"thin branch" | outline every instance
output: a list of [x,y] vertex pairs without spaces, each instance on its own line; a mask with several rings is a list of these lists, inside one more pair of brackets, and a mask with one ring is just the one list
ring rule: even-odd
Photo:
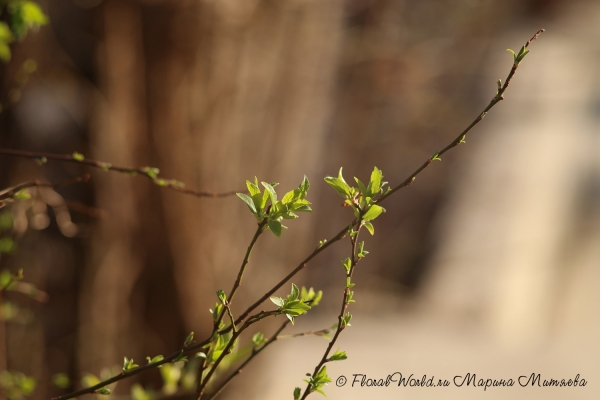
[[259,354],[268,346],[274,342],[281,339],[285,337],[285,336],[278,335],[287,327],[291,320],[287,319],[277,330],[263,345],[258,348],[254,348],[250,356],[224,381],[220,384],[218,388],[206,400],[211,400],[219,395],[231,381],[234,378],[241,373],[243,369],[248,364]]
[[[257,228],[253,237],[248,247],[239,270],[238,275],[234,283],[229,295],[227,299],[228,303],[231,303],[236,293],[242,282],[244,272],[249,261],[250,256],[256,242],[261,234],[263,233],[265,225],[267,224],[267,218],[266,218],[258,224]],[[217,330],[220,323],[223,317],[224,310],[223,310],[216,321],[215,321],[213,334]],[[241,322],[242,321],[238,319],[235,323],[232,321],[233,324]]]
[[[344,237],[348,229],[347,224],[340,232],[330,239],[321,247],[315,250],[293,270],[271,289],[238,317],[238,323],[242,320],[271,296],[307,265],[313,258],[331,245]],[[436,154],[437,158],[456,146],[463,141],[466,134],[485,117],[488,111],[496,105],[499,101],[503,100],[503,96],[515,73],[519,64],[514,63],[504,84],[488,105],[470,125],[455,139],[443,149]],[[415,180],[416,176],[432,163],[435,157],[429,159],[407,178],[405,180],[379,199],[376,203],[380,203],[384,201],[397,191],[409,185]],[[526,43],[526,47],[542,33],[545,29],[541,29]],[[356,225],[356,219],[351,222],[352,226]]]
[[[309,331],[293,334],[284,335],[280,335],[276,338],[279,340],[294,338],[298,337],[311,336],[318,336],[322,337],[329,334],[330,333],[335,329],[333,328],[326,328],[328,329],[324,329],[316,331]],[[333,325],[336,326],[338,325]]]
[[56,183],[47,183],[37,180],[26,182],[21,183],[12,187],[7,188],[1,191],[0,192],[0,208],[5,206],[7,200],[12,199],[21,191],[28,188],[33,187],[50,187],[55,189],[64,186],[76,183],[89,181],[90,177],[90,174],[85,174],[85,175],[78,177],[66,180]]
[[345,287],[343,295],[341,309],[338,318],[338,322],[336,331],[333,337],[329,343],[320,361],[316,366],[307,386],[301,398],[303,400],[311,393],[312,393],[310,380],[315,377],[324,365],[329,361],[328,356],[342,331],[346,328],[347,325],[344,319],[347,309],[350,303],[350,287],[347,282],[351,282],[355,267],[360,259],[357,256],[357,240],[360,232],[361,226],[362,215],[358,215],[357,222],[358,229],[355,235],[350,237],[351,243],[351,264],[350,269],[346,272]]
[[201,197],[220,198],[235,195],[237,191],[232,191],[220,193],[214,192],[198,191],[186,188],[184,183],[174,180],[163,179],[158,177],[159,169],[148,167],[139,168],[116,166],[110,163],[84,158],[80,153],[66,154],[61,154],[38,152],[34,152],[0,148],[0,155],[20,157],[33,159],[43,163],[49,160],[82,164],[107,171],[113,171],[133,175],[141,175],[151,180],[159,186],[170,188],[181,193]]

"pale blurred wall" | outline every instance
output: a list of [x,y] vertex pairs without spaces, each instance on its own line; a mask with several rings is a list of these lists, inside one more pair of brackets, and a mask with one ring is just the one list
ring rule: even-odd
[[[161,167],[161,175],[186,182],[188,187],[214,191],[243,189],[243,181],[256,175],[262,180],[281,182],[282,191],[293,188],[306,173],[313,184],[309,196],[316,204],[316,213],[292,222],[281,240],[266,236],[257,246],[237,306],[260,295],[299,261],[319,240],[333,235],[349,218],[332,191],[325,189],[321,178],[343,166],[346,176],[366,177],[376,164],[392,183],[399,181],[477,115],[511,58],[502,49],[519,45],[546,21],[561,21],[561,2],[439,1],[111,1],[47,2],[55,26],[41,31],[22,52],[39,58],[40,72],[16,110],[16,130],[2,145],[69,153],[75,150],[113,164]],[[61,274],[49,279],[47,273],[29,275],[55,299],[76,299],[60,303],[79,307],[79,315],[71,309],[66,314],[52,302],[39,311],[47,316],[46,325],[35,328],[46,349],[36,355],[42,375],[66,370],[76,374],[119,363],[123,354],[136,359],[173,350],[190,330],[205,334],[215,289],[228,289],[254,229],[251,217],[239,199],[196,199],[152,186],[146,180],[96,172],[93,178],[94,193],[78,195],[107,213],[101,221],[74,215],[90,235],[60,252],[74,255]],[[379,290],[399,309],[420,310],[412,302],[393,300],[392,294],[404,294],[421,304],[419,290],[425,286],[426,298],[449,309],[448,319],[457,321],[474,306],[483,307],[477,294],[488,291],[473,283],[469,289],[450,283],[462,273],[442,261],[453,230],[463,225],[451,222],[434,235],[434,217],[453,188],[472,193],[468,182],[448,179],[458,161],[480,153],[470,144],[422,175],[414,185],[388,202],[386,218],[377,225],[377,241],[371,240],[368,267],[356,277],[363,284],[360,308],[381,305],[381,298],[370,294]],[[326,289],[340,280],[343,245],[320,257],[297,282]],[[499,321],[506,320],[505,294],[496,285],[495,306],[484,319],[492,331],[508,339],[516,334]],[[330,290],[317,317],[332,320],[331,306],[337,308],[336,290]],[[76,173],[77,169],[48,166],[48,179]],[[43,107],[53,118],[31,119]],[[303,352],[311,366],[315,348]],[[48,260],[38,260],[41,271],[48,270]],[[533,51],[541,49],[551,39],[543,38]],[[500,69],[485,73],[491,60]],[[23,177],[40,171],[20,168]],[[249,381],[239,388],[261,387]],[[54,316],[62,321],[61,328],[53,325]],[[498,109],[509,108],[510,96]],[[409,320],[400,324],[420,327]],[[382,317],[393,326],[395,318]],[[155,382],[156,375],[141,378]],[[525,65],[534,63],[533,52]],[[436,240],[440,251],[432,253]],[[482,127],[495,121],[488,117]]]

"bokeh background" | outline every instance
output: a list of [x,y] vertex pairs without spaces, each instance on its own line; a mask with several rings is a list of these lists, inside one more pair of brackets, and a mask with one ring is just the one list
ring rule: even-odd
[[[13,60],[0,68],[4,109],[0,116],[0,147],[69,154],[76,150],[91,159],[127,166],[160,168],[160,176],[184,181],[189,188],[217,192],[243,189],[246,178],[278,183],[284,192],[297,186],[306,173],[312,184],[309,195],[316,211],[290,223],[280,239],[264,234],[255,249],[233,312],[240,312],[286,274],[323,239],[335,235],[352,217],[323,179],[343,166],[345,176],[366,179],[376,164],[394,186],[437,150],[443,147],[476,117],[495,94],[497,78],[505,78],[513,61],[505,48],[517,49],[541,27],[548,31],[534,43],[505,97],[461,145],[386,202],[387,213],[375,222],[376,236],[366,239],[370,254],[357,268],[352,327],[338,341],[350,360],[328,366],[332,379],[344,374],[351,381],[341,389],[330,383],[326,391],[329,399],[476,399],[592,399],[600,397],[600,176],[598,123],[600,116],[600,2],[580,0],[42,0],[51,22],[13,48]],[[0,179],[2,188],[35,178],[56,182],[91,172],[91,182],[36,193],[37,201],[12,205],[18,250],[1,258],[1,269],[24,270],[26,279],[48,294],[45,303],[9,291],[2,300],[20,308],[21,318],[3,318],[0,367],[34,376],[39,386],[31,397],[39,400],[66,392],[50,384],[52,375],[66,372],[77,389],[82,375],[120,364],[124,355],[141,362],[146,356],[172,353],[191,330],[201,339],[211,332],[209,308],[215,304],[215,289],[229,289],[256,225],[239,198],[197,198],[156,186],[146,179],[51,161],[40,167],[31,160],[1,156]],[[322,338],[308,337],[274,343],[223,395],[223,399],[287,399],[319,360],[327,344]],[[381,379],[394,372],[446,379],[475,372],[478,378],[507,379],[540,372],[543,379],[573,379],[578,373],[589,383],[583,388],[420,388],[351,388],[353,373]],[[288,332],[326,328],[335,322],[345,277],[339,262],[347,256],[347,243],[340,243],[314,260],[293,282],[325,290],[323,303]],[[117,384],[114,397],[126,398],[134,381],[161,394],[161,375],[156,370]],[[27,58],[36,60],[38,68],[24,87],[15,91],[15,76]],[[280,321],[267,321],[259,329],[269,334]]]

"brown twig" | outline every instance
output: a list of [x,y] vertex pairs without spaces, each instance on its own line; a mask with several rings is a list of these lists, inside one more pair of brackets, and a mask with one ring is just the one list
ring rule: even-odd
[[357,248],[357,241],[361,227],[362,213],[357,219],[358,230],[354,236],[350,235],[351,247],[351,264],[350,269],[346,272],[345,287],[343,294],[341,309],[338,318],[337,328],[333,337],[330,341],[321,359],[315,368],[301,399],[304,400],[309,394],[313,392],[313,388],[311,382],[324,365],[329,361],[328,356],[342,331],[346,328],[347,325],[344,319],[347,309],[350,303],[350,286],[347,282],[351,282],[355,267],[360,259],[358,258],[356,250]]
[[139,168],[116,166],[106,162],[97,161],[85,158],[80,153],[66,154],[61,154],[38,152],[34,152],[10,149],[0,149],[0,155],[4,155],[34,159],[43,163],[49,160],[82,164],[88,166],[101,169],[105,171],[112,171],[134,175],[141,175],[151,180],[159,186],[166,187],[184,194],[192,195],[198,197],[220,198],[235,195],[236,191],[222,192],[224,193],[200,191],[185,188],[185,184],[181,182],[174,180],[163,179],[158,177],[158,170],[155,168],[147,167]]
[[0,192],[0,208],[5,207],[7,199],[12,199],[21,191],[28,188],[33,187],[50,187],[55,189],[64,186],[76,183],[89,181],[90,177],[90,174],[85,174],[85,175],[78,177],[66,180],[56,183],[47,183],[37,180],[26,182],[21,183],[12,187],[7,188],[1,191]]
[[[279,340],[287,339],[292,338],[308,336],[320,336],[322,337],[329,334],[330,333],[335,329],[333,328],[326,328],[328,329],[324,329],[316,331],[309,331],[297,333],[296,334],[280,335],[276,338]],[[334,327],[336,326],[335,324]]]

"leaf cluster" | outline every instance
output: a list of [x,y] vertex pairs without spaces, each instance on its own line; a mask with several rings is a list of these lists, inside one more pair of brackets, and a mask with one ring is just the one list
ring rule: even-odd
[[311,288],[308,292],[304,287],[302,290],[302,294],[295,284],[292,284],[292,289],[290,294],[285,299],[273,296],[269,298],[274,304],[278,306],[278,310],[286,315],[293,325],[294,323],[294,318],[303,314],[304,314],[314,306],[318,304],[322,296],[322,291],[316,292]]
[[266,229],[270,229],[277,237],[281,237],[282,229],[288,228],[280,223],[284,219],[293,219],[298,218],[297,212],[311,212],[310,202],[306,198],[310,185],[306,175],[297,189],[287,192],[280,201],[274,188],[279,184],[275,183],[260,182],[265,190],[261,192],[256,176],[254,182],[246,181],[249,194],[237,193],[237,196],[244,201],[252,213],[259,222],[266,221]]
[[389,187],[385,188],[387,182],[382,181],[383,177],[382,171],[375,167],[371,175],[368,185],[366,185],[359,179],[355,177],[358,188],[351,186],[344,180],[341,167],[337,177],[325,176],[325,182],[329,184],[338,194],[344,198],[344,205],[352,208],[356,219],[361,221],[361,225],[365,227],[373,236],[374,228],[371,221],[377,218],[381,213],[385,212],[384,208],[376,204],[377,200],[382,196],[386,195],[391,189]]

